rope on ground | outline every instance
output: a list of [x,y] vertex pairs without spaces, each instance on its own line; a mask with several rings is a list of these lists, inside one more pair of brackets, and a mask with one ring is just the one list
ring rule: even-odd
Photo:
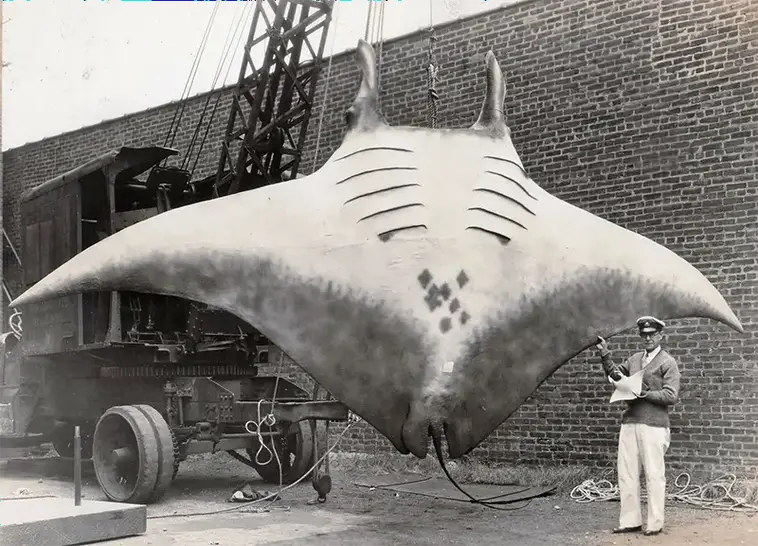
[[[748,503],[747,499],[734,495],[733,488],[737,481],[736,475],[730,474],[723,475],[702,485],[692,485],[690,475],[686,472],[678,475],[673,483],[668,485],[670,490],[666,495],[667,500],[676,501],[703,508],[715,510],[738,511],[758,511],[758,505]],[[570,494],[573,501],[580,503],[619,500],[619,487],[606,479],[589,479],[574,487]],[[641,491],[641,498],[645,499],[647,495],[645,491]]]

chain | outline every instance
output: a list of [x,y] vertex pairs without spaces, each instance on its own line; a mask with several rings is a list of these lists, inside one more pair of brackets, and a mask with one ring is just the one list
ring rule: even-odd
[[427,67],[428,99],[428,106],[427,123],[430,128],[437,128],[437,100],[439,100],[439,95],[436,88],[438,71],[439,69],[435,62],[433,48],[433,44],[436,39],[434,35],[434,29],[430,26],[429,33],[428,60]]

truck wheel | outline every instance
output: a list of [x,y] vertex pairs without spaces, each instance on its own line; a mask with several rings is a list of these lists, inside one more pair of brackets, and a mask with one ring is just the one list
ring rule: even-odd
[[[290,425],[288,429],[289,434],[274,438],[268,437],[262,438],[266,446],[271,453],[264,448],[259,450],[258,447],[246,451],[252,462],[253,466],[261,477],[266,483],[279,485],[280,481],[280,467],[276,457],[273,452],[272,442],[277,448],[276,452],[281,463],[281,472],[282,484],[290,484],[298,480],[309,472],[313,463],[313,446],[312,433],[309,421],[304,420]],[[256,460],[256,455],[259,451],[259,459],[266,464],[259,464]]]
[[97,479],[104,493],[111,501],[138,504],[150,504],[156,502],[164,495],[170,484],[175,460],[173,443],[170,428],[158,411],[149,406],[140,405],[136,406],[117,406],[109,409],[100,417],[95,430],[93,445],[93,464]]
[[148,499],[148,503],[152,503],[162,498],[169,488],[178,469],[179,461],[177,455],[177,451],[178,447],[174,436],[168,424],[160,413],[156,409],[149,405],[136,405],[135,407],[140,410],[151,423],[161,447],[159,451],[161,455],[165,452],[170,450],[172,456],[168,457],[162,456],[159,465],[158,477],[153,492],[152,496]]

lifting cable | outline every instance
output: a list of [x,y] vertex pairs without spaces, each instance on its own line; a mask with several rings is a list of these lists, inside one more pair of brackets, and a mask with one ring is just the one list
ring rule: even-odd
[[438,70],[434,53],[434,44],[436,37],[434,33],[432,0],[430,0],[429,11],[429,17],[427,65],[426,69],[427,73],[428,99],[427,97],[427,123],[429,128],[437,128],[438,124],[437,113],[437,103],[439,96],[436,89]]
[[331,26],[334,30],[327,69],[324,87],[321,100],[319,120],[317,131],[314,156],[313,165],[314,171],[319,165],[318,161],[319,159],[320,144],[323,124],[326,108],[326,100],[329,96],[329,92],[331,80],[331,72],[337,35],[340,10],[335,7],[333,12],[334,16]]
[[[372,1],[369,5],[366,22],[366,27],[364,39],[374,46],[378,46],[377,83],[379,103],[381,103],[381,82],[384,35],[384,14],[386,1],[378,4]],[[377,15],[377,9],[380,14]]]
[[[211,86],[211,90],[207,95],[205,103],[181,166],[182,170],[189,168],[191,154],[196,143],[213,94],[213,90],[217,84],[223,70],[223,67],[232,51],[239,51],[242,38],[245,33],[239,33],[240,29],[246,28],[241,24],[248,18],[252,3],[246,2],[235,25],[233,20],[228,32],[223,54],[218,64]],[[223,93],[219,89],[216,93],[216,100],[195,157],[194,161],[190,170],[190,178],[194,174],[211,127],[221,101]],[[230,57],[223,81],[227,80],[231,70],[233,57]]]
[[[200,44],[183,91],[164,141],[163,147],[169,147],[173,145],[180,122],[185,110],[187,99],[195,78],[200,61],[204,53],[210,31],[218,9],[218,3],[216,3],[207,24],[206,29]],[[165,164],[167,158],[161,162]]]

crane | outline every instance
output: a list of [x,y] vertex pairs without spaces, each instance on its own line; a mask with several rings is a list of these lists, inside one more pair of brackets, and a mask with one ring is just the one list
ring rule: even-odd
[[[73,456],[73,429],[80,427],[82,456],[92,457],[100,486],[111,501],[148,504],[160,500],[188,454],[225,451],[253,467],[269,483],[293,483],[312,471],[313,485],[323,503],[332,485],[328,475],[320,475],[315,421],[348,421],[348,409],[337,400],[317,398],[318,385],[312,394],[278,374],[259,376],[259,366],[269,363],[270,342],[250,325],[233,316],[192,301],[146,293],[110,292],[81,294],[24,309],[24,327],[0,345],[0,445],[35,445],[50,440],[60,456]],[[156,214],[199,201],[231,195],[298,176],[335,0],[257,0],[245,3],[242,10],[254,9],[237,80],[231,91],[229,110],[215,172],[200,178],[195,177],[202,150],[226,92],[208,93],[199,121],[182,158],[172,146],[187,101],[180,102],[163,146],[123,147],[101,155],[26,192],[21,199],[23,283],[26,288],[81,251],[123,228]],[[163,467],[147,474],[117,475],[141,467],[134,461],[163,460]],[[256,64],[255,48],[263,48],[262,60]]]

